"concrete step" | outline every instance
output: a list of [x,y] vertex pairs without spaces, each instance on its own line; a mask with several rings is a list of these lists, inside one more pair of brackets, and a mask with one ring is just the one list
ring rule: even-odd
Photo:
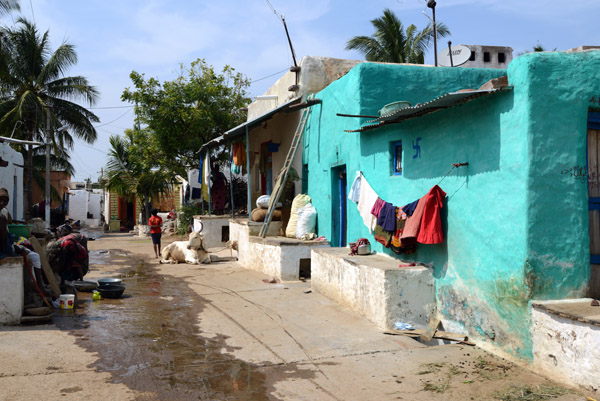
[[311,277],[312,289],[359,313],[383,329],[392,329],[397,321],[409,323],[418,328],[427,328],[428,321],[435,308],[434,278],[432,269],[422,266],[399,267],[400,261],[385,255],[349,256],[349,248],[320,248],[312,250],[311,261]]

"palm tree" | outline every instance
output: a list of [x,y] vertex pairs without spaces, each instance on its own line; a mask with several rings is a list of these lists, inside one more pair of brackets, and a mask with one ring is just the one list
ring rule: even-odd
[[[35,25],[24,19],[19,19],[16,28],[3,28],[0,33],[3,38],[0,56],[4,71],[0,83],[0,134],[9,134],[13,131],[20,139],[43,142],[49,140],[55,148],[72,149],[74,140],[69,133],[55,132],[58,127],[67,126],[69,131],[79,138],[91,144],[96,140],[97,134],[92,123],[100,121],[96,115],[73,101],[82,100],[91,106],[97,101],[98,91],[82,76],[64,77],[68,68],[76,64],[77,58],[74,46],[65,42],[53,52],[50,47],[48,30],[43,34],[39,33]],[[28,145],[26,163],[25,208],[26,214],[30,211],[32,203],[33,163],[33,145]]]
[[18,11],[20,10],[19,1],[17,0],[0,0],[0,16],[6,15],[12,11]]
[[148,133],[143,130],[126,130],[125,136],[111,136],[109,140],[111,147],[108,154],[107,173],[105,188],[133,201],[137,196],[144,207],[142,213],[142,220],[147,221],[154,201],[159,199],[160,195],[172,193],[174,174],[156,166],[156,159],[152,158],[148,143]]
[[[389,9],[384,9],[383,16],[370,21],[376,30],[372,36],[355,36],[347,42],[345,50],[357,50],[362,53],[367,61],[399,63],[407,63],[424,64],[424,54],[433,39],[433,27],[429,23],[422,31],[418,31],[416,26],[411,24],[405,31],[404,27],[400,19]],[[445,37],[451,33],[444,23],[436,23],[437,33],[438,37]]]

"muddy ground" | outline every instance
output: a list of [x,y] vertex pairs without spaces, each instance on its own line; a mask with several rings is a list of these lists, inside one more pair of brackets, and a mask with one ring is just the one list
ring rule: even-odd
[[[153,256],[150,240],[122,234],[110,234],[90,242],[91,271],[85,278],[122,277],[127,288],[122,299],[93,301],[90,293],[79,293],[75,311],[57,311],[51,324],[1,329],[0,335],[0,400],[46,399],[57,400],[377,400],[385,399],[412,400],[535,400],[539,399],[584,400],[586,394],[549,381],[522,367],[488,354],[479,348],[462,345],[426,346],[408,337],[384,335],[369,322],[319,294],[304,292],[310,288],[310,282],[275,284],[264,283],[265,275],[242,268],[237,262],[221,262],[210,265],[160,265]],[[220,255],[230,255],[226,249]]]

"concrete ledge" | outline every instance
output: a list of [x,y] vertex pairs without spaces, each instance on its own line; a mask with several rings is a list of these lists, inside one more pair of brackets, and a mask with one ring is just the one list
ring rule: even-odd
[[206,248],[224,247],[230,238],[230,231],[229,222],[232,217],[225,215],[214,216],[196,215],[194,218],[194,231],[198,231],[201,223],[202,223],[202,234],[204,238],[204,243]]
[[[249,237],[258,235],[262,226],[262,223],[249,221],[247,216],[246,218],[241,217],[239,218],[229,220],[230,236],[230,240],[237,242],[237,252],[238,260],[242,266],[247,266],[251,263],[252,257],[249,246]],[[280,235],[279,234],[283,222],[277,221],[270,224],[267,233],[267,237]]]
[[312,289],[356,311],[383,329],[392,329],[396,321],[410,323],[419,328],[426,327],[430,316],[435,307],[434,280],[432,270],[424,266],[398,267],[400,261],[383,255],[349,256],[349,248],[329,248],[312,250],[311,279]]
[[8,257],[0,259],[0,325],[18,325],[23,314],[24,303],[23,264],[23,259],[20,257]]
[[540,371],[549,376],[564,381],[574,386],[580,386],[597,391],[600,387],[600,332],[600,306],[592,307],[590,298],[549,301],[532,301],[532,310],[533,367]]
[[331,244],[327,241],[305,241],[283,237],[272,237],[262,238],[254,236],[249,236],[249,247],[250,257],[245,267],[255,270],[276,278],[282,281],[294,281],[299,279],[300,267],[301,260],[311,259],[311,249],[327,247]]

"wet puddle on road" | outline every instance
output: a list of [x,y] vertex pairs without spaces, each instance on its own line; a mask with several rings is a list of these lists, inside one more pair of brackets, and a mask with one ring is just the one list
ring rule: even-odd
[[[99,359],[94,366],[100,371],[110,372],[113,376],[113,381],[123,383],[135,390],[154,393],[140,398],[151,400],[200,400],[209,399],[246,400],[266,400],[265,376],[255,366],[233,358],[220,352],[225,346],[225,337],[203,338],[196,325],[197,317],[207,302],[191,290],[184,281],[168,276],[157,274],[153,268],[142,261],[137,261],[137,267],[120,274],[127,289],[121,299],[92,301],[91,293],[79,292],[78,297],[78,307],[73,311],[61,311],[54,318],[55,325],[62,330],[67,330],[77,337],[77,343],[89,351],[98,353]],[[99,255],[90,254],[90,263],[101,264],[105,258]],[[129,262],[135,261],[135,257],[129,256]],[[123,257],[124,253],[120,252],[115,257]]]

